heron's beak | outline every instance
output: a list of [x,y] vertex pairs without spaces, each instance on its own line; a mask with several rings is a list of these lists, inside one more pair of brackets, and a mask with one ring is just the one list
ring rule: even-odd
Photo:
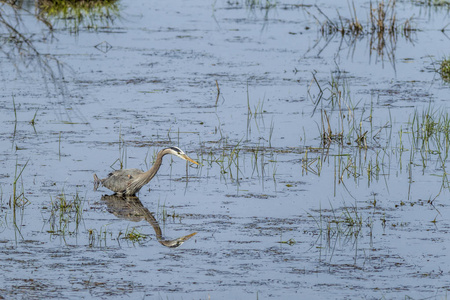
[[178,239],[179,240],[184,241],[182,242],[186,241],[197,234],[197,232],[194,232],[194,233],[187,235]]
[[181,156],[186,160],[198,165],[199,165],[199,163],[193,160],[185,154]]

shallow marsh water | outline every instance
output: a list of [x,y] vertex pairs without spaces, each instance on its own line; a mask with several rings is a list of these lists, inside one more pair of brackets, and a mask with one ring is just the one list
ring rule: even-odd
[[[2,36],[0,109],[1,119],[1,263],[2,267],[0,295],[5,298],[84,298],[253,299],[304,297],[310,299],[446,298],[450,280],[449,245],[449,186],[447,177],[449,85],[434,71],[441,59],[449,54],[448,30],[441,31],[448,22],[448,8],[401,0],[396,6],[399,29],[394,35],[385,34],[385,48],[370,43],[373,33],[321,33],[326,17],[339,24],[339,15],[351,19],[352,13],[346,2],[338,6],[332,2],[279,2],[269,7],[229,1],[172,2],[120,1],[119,14],[110,25],[71,33],[60,19],[52,33],[32,15],[22,12],[18,28],[25,29],[38,53]],[[203,166],[188,166],[182,161],[166,157],[157,176],[139,194],[140,203],[154,215],[165,237],[171,239],[198,232],[176,250],[158,244],[152,225],[131,212],[116,211],[101,198],[108,190],[93,191],[92,174],[104,175],[122,166],[148,169],[157,151],[167,146],[178,146]],[[355,10],[360,22],[367,27],[370,2],[361,2]],[[400,25],[412,16],[413,31],[403,32]],[[13,182],[23,168],[16,184],[16,205],[14,218]],[[327,117],[332,131],[327,143],[321,137],[328,127]],[[13,12],[3,5],[4,14]],[[218,100],[216,80],[220,88]]]

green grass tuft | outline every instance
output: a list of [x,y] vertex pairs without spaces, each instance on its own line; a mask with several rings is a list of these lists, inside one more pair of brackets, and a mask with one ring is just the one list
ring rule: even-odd
[[440,71],[441,76],[444,81],[450,82],[450,58],[446,59],[445,59],[441,62]]

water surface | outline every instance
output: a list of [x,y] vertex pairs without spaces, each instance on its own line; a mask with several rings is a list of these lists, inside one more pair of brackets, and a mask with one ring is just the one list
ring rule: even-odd
[[[369,29],[370,2],[360,2],[354,11],[346,3],[279,1],[273,5],[220,1],[174,2],[120,1],[113,17],[105,23],[98,19],[94,29],[82,24],[76,30],[63,20],[52,17],[53,32],[28,11],[18,10],[19,21],[14,21],[14,11],[4,4],[2,10],[31,43],[23,44],[6,29],[2,29],[0,113],[2,154],[0,179],[1,193],[1,296],[8,298],[120,298],[124,297],[184,299],[277,298],[339,299],[346,298],[445,298],[449,285],[448,241],[449,219],[447,166],[448,142],[448,86],[435,71],[449,50],[448,30],[441,31],[448,22],[448,5],[436,6],[410,1],[396,2],[397,31],[380,36]],[[188,166],[180,159],[166,157],[158,174],[139,194],[140,212],[115,211],[103,195],[112,195],[105,187],[93,192],[93,172],[102,177],[116,168],[149,168],[158,150],[177,145],[202,166]],[[169,248],[159,243],[152,223],[140,215],[151,212],[167,240],[198,232],[178,248]],[[327,19],[340,25],[356,16],[365,29],[360,33],[321,32]],[[404,23],[411,17],[412,30],[403,31]],[[13,204],[16,177],[16,209]]]

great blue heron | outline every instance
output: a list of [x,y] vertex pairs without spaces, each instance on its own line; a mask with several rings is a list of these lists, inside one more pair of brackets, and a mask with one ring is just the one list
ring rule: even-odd
[[161,229],[153,214],[146,208],[142,204],[138,197],[111,195],[104,195],[101,199],[107,204],[107,210],[119,218],[135,222],[139,222],[144,219],[153,227],[158,241],[161,245],[171,248],[176,248],[180,246],[185,242],[194,236],[196,232],[174,239],[168,239],[163,236]]
[[105,187],[117,193],[117,194],[133,196],[156,175],[161,165],[163,157],[168,154],[171,154],[198,165],[199,164],[190,158],[178,147],[170,147],[159,151],[154,165],[146,172],[138,169],[127,169],[117,170],[109,174],[107,178],[103,179],[99,179],[95,173],[94,176],[94,190],[96,190],[100,183]]

